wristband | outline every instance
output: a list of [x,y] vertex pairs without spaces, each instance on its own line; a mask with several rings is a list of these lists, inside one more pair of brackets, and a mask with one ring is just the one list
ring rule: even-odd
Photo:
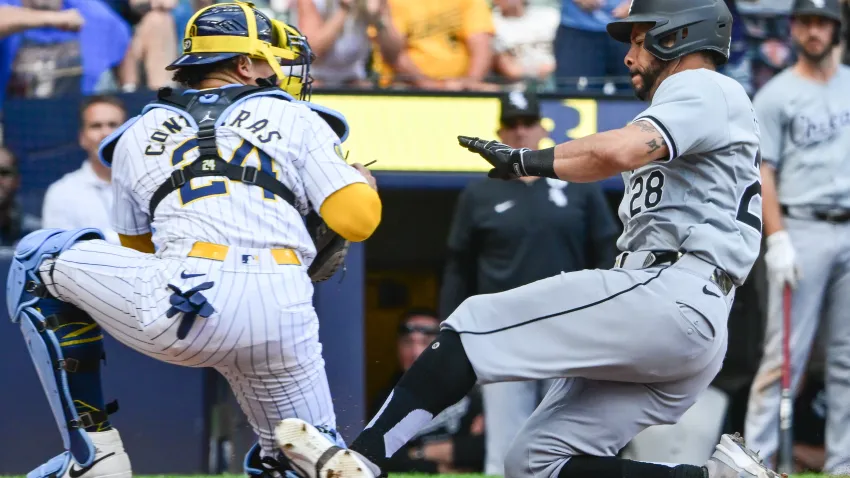
[[536,150],[524,152],[521,156],[521,164],[526,176],[533,176],[559,179],[554,170],[555,151],[553,147],[541,150]]

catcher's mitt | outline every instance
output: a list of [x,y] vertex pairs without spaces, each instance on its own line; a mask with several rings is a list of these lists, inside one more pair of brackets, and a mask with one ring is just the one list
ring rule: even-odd
[[329,228],[323,219],[312,210],[306,217],[306,226],[314,242],[317,252],[316,256],[308,270],[308,274],[313,282],[319,282],[327,280],[335,274],[339,268],[344,266],[344,261],[351,243]]

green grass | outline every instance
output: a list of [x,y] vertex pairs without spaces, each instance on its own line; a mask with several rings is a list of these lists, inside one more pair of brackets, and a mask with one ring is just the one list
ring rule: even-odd
[[[245,478],[245,475],[227,474],[221,475],[137,475],[137,478]],[[389,478],[426,478],[433,475],[411,474],[391,474]],[[440,478],[482,478],[486,475],[471,474],[459,475],[450,475],[439,475]],[[825,478],[830,475],[812,474],[801,474],[792,476],[791,478]],[[0,475],[0,478],[26,478],[23,476],[4,476]]]

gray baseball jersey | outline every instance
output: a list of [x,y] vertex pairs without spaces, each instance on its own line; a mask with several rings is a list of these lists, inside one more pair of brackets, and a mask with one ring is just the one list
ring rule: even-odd
[[850,209],[850,67],[842,65],[828,83],[818,83],[801,77],[791,69],[782,72],[766,84],[753,99],[762,130],[762,157],[777,169],[777,186],[780,203],[789,206],[805,206]]
[[[718,73],[700,70],[677,73],[663,81],[649,108],[635,119],[651,122],[665,138],[671,156],[625,175],[627,190],[619,212],[626,228],[618,243],[623,250],[631,252],[613,268],[563,273],[504,292],[468,297],[442,325],[457,332],[480,384],[556,378],[543,400],[519,431],[505,454],[504,475],[512,477],[556,477],[569,456],[614,456],[647,426],[675,423],[693,404],[720,371],[728,342],[727,323],[734,296],[734,288],[722,288],[712,279],[718,267],[724,268],[738,284],[744,281],[758,255],[761,233],[759,130],[751,102],[741,86]],[[388,456],[434,417],[419,409],[383,436]],[[688,252],[673,264],[648,264],[650,250],[674,250]]]
[[689,252],[725,270],[739,286],[743,283],[759,253],[761,234],[761,195],[759,141],[759,126],[751,103],[744,89],[734,80],[709,70],[690,70],[672,75],[661,83],[649,108],[637,116],[635,121],[649,121],[661,133],[670,151],[670,157],[623,174],[626,190],[618,213],[625,227],[617,246],[624,251],[653,250],[673,250]]

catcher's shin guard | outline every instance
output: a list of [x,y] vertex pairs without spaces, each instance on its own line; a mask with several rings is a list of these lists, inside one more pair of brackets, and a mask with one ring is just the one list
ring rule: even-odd
[[[7,282],[7,305],[11,321],[19,324],[35,367],[62,437],[65,450],[83,467],[90,465],[95,458],[95,449],[85,429],[105,421],[107,410],[99,410],[88,413],[79,414],[72,399],[68,381],[68,373],[88,371],[99,364],[99,355],[94,361],[71,359],[65,357],[55,330],[75,319],[64,317],[62,313],[42,315],[42,308],[51,312],[63,310],[58,300],[50,296],[38,272],[39,268],[46,259],[54,258],[78,241],[104,238],[98,229],[81,229],[66,231],[55,229],[44,229],[29,234],[20,241],[15,251]],[[38,469],[46,471],[44,467],[58,470],[67,466],[68,457],[60,455]],[[100,333],[96,325],[88,330],[77,330],[79,335]]]

